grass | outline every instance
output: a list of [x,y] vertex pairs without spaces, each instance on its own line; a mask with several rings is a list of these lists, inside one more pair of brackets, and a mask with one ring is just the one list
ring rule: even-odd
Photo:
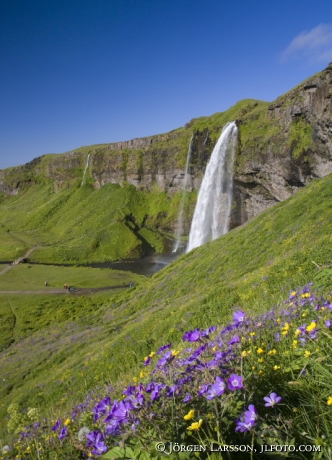
[[[2,232],[0,234],[6,243],[0,248],[0,260],[12,260],[19,255],[24,254],[29,245],[15,237],[14,232],[19,228],[26,241],[43,246],[31,255],[30,260],[49,263],[87,263],[114,260],[139,256],[146,251],[156,250],[162,253],[166,243],[166,236],[157,227],[166,227],[169,221],[176,218],[178,195],[171,198],[157,190],[153,192],[141,192],[129,184],[123,186],[108,184],[97,191],[88,186],[72,188],[56,193],[46,184],[31,186],[19,196],[7,198],[1,207]],[[195,192],[190,205],[193,210]]]
[[145,278],[130,272],[113,270],[104,268],[74,267],[22,264],[19,264],[0,277],[0,291],[9,290],[36,290],[49,289],[44,285],[47,280],[49,288],[63,288],[64,284],[76,286],[78,288],[90,288],[112,286],[121,286],[123,283],[127,285],[131,281],[136,283]]
[[316,181],[292,197],[270,209],[240,228],[181,257],[164,269],[132,289],[112,297],[103,295],[83,298],[66,297],[59,299],[34,296],[22,300],[12,296],[4,297],[4,317],[9,324],[16,324],[12,329],[11,346],[0,353],[0,367],[5,370],[5,382],[1,383],[0,419],[4,420],[4,415],[9,404],[16,401],[23,407],[37,406],[43,408],[56,404],[58,410],[76,401],[88,390],[99,384],[128,382],[139,370],[142,359],[153,349],[170,341],[177,343],[186,330],[224,323],[230,316],[232,308],[236,305],[247,311],[262,312],[282,299],[288,291],[313,279],[318,265],[322,266],[332,260],[331,236],[332,232],[332,176]]

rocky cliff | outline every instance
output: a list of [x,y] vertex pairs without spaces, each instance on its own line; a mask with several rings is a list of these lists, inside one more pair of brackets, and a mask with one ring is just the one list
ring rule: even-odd
[[[171,197],[182,188],[185,162],[189,143],[193,135],[188,191],[198,190],[202,179],[207,161],[225,123],[235,119],[239,129],[239,135],[234,176],[234,199],[231,224],[234,228],[277,202],[286,199],[315,178],[324,176],[332,172],[332,63],[324,71],[310,78],[272,103],[252,100],[241,101],[225,112],[191,120],[186,126],[165,134],[122,142],[85,147],[59,155],[46,155],[22,166],[0,171],[0,191],[5,195],[17,194],[31,184],[45,180],[51,184],[56,192],[80,184],[88,155],[90,159],[86,176],[86,186],[98,189],[109,183],[121,184],[125,182],[133,185],[139,190],[161,190]],[[187,231],[191,216],[187,215]],[[174,231],[175,220],[170,225]]]

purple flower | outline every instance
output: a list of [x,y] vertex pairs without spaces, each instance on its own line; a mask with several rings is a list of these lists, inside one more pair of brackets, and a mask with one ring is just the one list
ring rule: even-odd
[[143,406],[145,399],[143,394],[139,393],[136,395],[127,400],[129,400],[131,404],[133,409],[139,409]]
[[123,394],[127,396],[131,396],[136,394],[136,387],[134,386],[128,386],[123,392]]
[[201,384],[200,390],[198,392],[198,396],[203,396],[208,392],[209,386],[205,384],[203,384],[202,386]]
[[264,397],[265,405],[267,407],[273,407],[277,404],[282,400],[282,397],[278,396],[275,392],[273,392],[268,396]]
[[251,421],[246,419],[243,414],[242,415],[240,418],[241,419],[236,420],[236,426],[235,431],[238,432],[238,431],[243,433],[244,432],[249,431],[254,427],[255,423],[256,422]]
[[186,393],[186,395],[183,400],[184,403],[185,401],[185,403],[190,401],[192,398],[192,396],[188,393]]
[[118,436],[120,433],[120,428],[119,423],[117,420],[113,420],[109,423],[111,424],[106,425],[105,429],[105,433],[108,435]]
[[166,365],[167,363],[173,359],[173,356],[171,351],[167,351],[159,360],[157,363],[157,367],[162,367]]
[[145,366],[149,365],[151,361],[151,357],[149,356],[145,359],[144,363],[144,367]]
[[239,343],[240,341],[240,339],[238,335],[235,335],[228,343],[228,345],[233,345],[231,344]]
[[105,415],[110,409],[111,405],[111,401],[109,397],[106,397],[97,404],[94,409],[94,421],[97,421],[101,415]]
[[102,433],[96,430],[85,435],[88,441],[87,446],[89,447],[93,446],[92,454],[97,455],[101,455],[107,451],[107,448],[104,442],[104,439]]
[[155,386],[154,382],[150,382],[145,388],[145,391],[149,393],[153,390]]
[[248,406],[248,410],[244,413],[245,418],[245,422],[250,423],[255,423],[258,418],[258,414],[256,409],[254,405],[252,405],[252,404]]
[[113,413],[113,417],[115,418],[119,421],[123,423],[127,422],[129,420],[130,412],[133,407],[129,401],[121,401],[118,405],[118,406]]
[[162,353],[164,351],[168,349],[172,346],[172,343],[169,343],[169,344],[162,346],[161,346],[157,352],[158,355]]
[[67,426],[63,427],[58,437],[61,441],[62,440],[66,437],[67,433],[67,427],[65,427]]
[[235,323],[239,323],[244,322],[245,318],[246,320],[246,315],[243,311],[239,310],[233,313],[233,318]]
[[57,421],[53,427],[52,426],[52,430],[53,432],[58,430],[60,428],[61,422],[62,421],[58,420]]
[[211,333],[217,330],[217,326],[212,326],[210,327],[205,330],[201,332],[201,337],[203,337],[208,338],[210,334]]
[[169,387],[166,390],[166,396],[171,397],[175,396],[175,394],[178,389],[179,388],[175,385],[173,385]]
[[196,330],[189,331],[184,334],[183,339],[185,341],[192,342],[196,342],[201,338],[202,334],[202,333],[199,328],[194,329]]
[[86,434],[86,439],[88,440],[87,444],[87,448],[88,447],[92,446],[95,441],[97,434],[101,433],[100,432],[96,430],[91,432],[90,432]]
[[325,325],[327,328],[331,328],[332,324],[332,321],[331,320],[327,320],[325,321]]
[[243,378],[240,376],[232,373],[227,382],[228,382],[228,388],[232,391],[243,388]]
[[225,387],[226,386],[224,381],[221,377],[217,376],[216,379],[216,383],[211,385],[211,386],[207,393],[206,398],[208,400],[214,399],[217,396],[221,396],[223,393],[224,395]]
[[152,392],[151,393],[151,401],[154,401],[160,397],[160,392],[165,386],[162,384],[156,384]]

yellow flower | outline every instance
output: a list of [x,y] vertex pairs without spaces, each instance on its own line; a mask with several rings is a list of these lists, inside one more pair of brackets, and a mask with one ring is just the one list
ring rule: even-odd
[[304,313],[303,312],[302,317],[306,317],[306,313]]
[[272,368],[275,370],[279,370],[280,368],[281,367],[276,365]]
[[277,354],[277,350],[275,349],[273,349],[269,351],[268,354],[269,355],[273,355]]
[[280,324],[281,321],[279,317],[277,320],[278,325],[279,324]]
[[298,342],[298,340],[293,340],[293,348],[297,348]]
[[71,422],[71,421],[68,417],[64,423],[65,426],[68,426]]
[[173,357],[177,356],[180,352],[181,351],[176,350],[172,350],[172,355]]
[[134,383],[137,383],[138,381],[138,379],[139,378],[135,377],[132,379]]
[[330,396],[327,401],[328,406],[329,405],[332,405],[332,396]]
[[259,358],[258,361],[259,363],[263,363],[264,362],[264,358]]
[[263,373],[263,371],[261,369],[258,373],[258,375],[262,375]]
[[284,336],[288,334],[288,330],[284,330],[283,332],[282,330],[282,335],[284,335]]
[[303,295],[302,293],[302,298],[309,298],[310,297],[310,293],[304,293]]
[[251,331],[250,336],[255,336],[256,334],[256,332],[252,332]]
[[241,356],[244,357],[248,356],[248,353],[245,349],[243,352],[242,350]]
[[201,420],[200,418],[199,422],[195,422],[190,425],[187,429],[188,430],[198,430],[201,426],[203,422],[202,418]]
[[292,298],[293,297],[297,295],[297,291],[293,291],[291,294]]
[[306,327],[306,330],[309,332],[313,331],[316,327],[317,326],[316,322],[312,321],[310,325]]
[[297,329],[294,334],[296,337],[301,334],[301,330],[299,329]]
[[194,418],[195,414],[195,410],[191,410],[184,416],[184,420],[192,420],[190,419]]
[[290,327],[289,323],[286,322],[284,326],[282,328],[283,331],[288,331]]
[[218,347],[217,349],[217,346],[214,346],[212,349],[212,351],[215,351],[213,352],[217,351]]
[[155,352],[151,352],[149,356],[151,359],[155,354]]
[[256,368],[256,366],[252,366],[252,370],[255,370]]
[[260,354],[264,353],[264,350],[262,348],[258,348],[257,351],[258,354]]
[[307,350],[306,352],[305,350],[304,357],[307,358],[310,356],[311,352]]

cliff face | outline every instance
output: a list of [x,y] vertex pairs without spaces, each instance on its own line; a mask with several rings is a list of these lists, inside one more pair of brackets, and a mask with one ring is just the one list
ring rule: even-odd
[[332,63],[323,72],[311,78],[278,99],[268,107],[267,116],[275,130],[268,137],[268,143],[258,139],[258,145],[254,149],[248,145],[243,147],[240,152],[235,179],[235,203],[233,215],[233,225],[237,225],[257,215],[276,202],[284,200],[309,183],[315,178],[324,177],[332,172]]
[[[193,135],[188,191],[199,189],[207,161],[225,123],[235,119],[239,128],[239,135],[234,176],[234,197],[231,226],[236,227],[279,201],[286,199],[315,178],[324,176],[332,172],[332,63],[324,71],[314,76],[279,98],[271,104],[259,101],[248,100],[240,102],[226,112],[192,120],[184,127],[166,134],[142,138],[124,142],[86,147],[60,155],[46,155],[20,167],[0,171],[0,190],[4,195],[17,194],[23,188],[34,182],[49,181],[56,191],[81,183],[88,155],[90,159],[86,176],[86,183],[96,189],[110,183],[122,184],[128,182],[140,190],[152,190],[156,187],[170,196],[183,189],[184,169],[189,142]],[[188,231],[192,216],[188,216],[186,226]],[[173,230],[177,224],[171,224]]]

